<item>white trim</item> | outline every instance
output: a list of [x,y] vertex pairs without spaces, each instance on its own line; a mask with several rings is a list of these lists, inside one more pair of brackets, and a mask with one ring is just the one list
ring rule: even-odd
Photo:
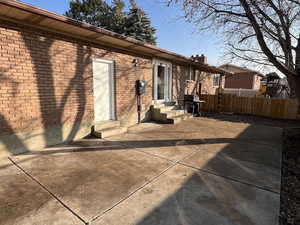
[[[220,74],[213,74],[213,78],[212,81],[213,85],[212,83],[213,88],[217,88],[220,87],[220,81],[221,77]],[[219,84],[215,86],[214,84],[214,80],[217,75],[219,78],[219,83],[218,81]]]
[[93,62],[98,62],[110,64],[114,64],[114,61],[112,60],[108,60],[100,58],[94,57],[93,60]]
[[[116,120],[116,116],[115,101],[115,89],[114,85],[115,81],[115,72],[114,68],[115,62],[112,60],[107,60],[95,57],[95,58],[92,59],[92,63],[98,62],[99,63],[104,63],[109,64],[109,78],[110,98],[110,103],[109,112],[110,116],[109,120]],[[94,72],[92,72],[93,74],[94,77]],[[95,118],[94,119],[95,121]]]
[[153,59],[152,62],[153,65],[164,64],[166,64],[168,66],[172,66],[172,63],[168,61],[157,59]]
[[[196,68],[190,65],[189,68],[189,79],[187,80],[192,81],[193,81],[193,82],[197,80],[196,76],[197,76],[196,72]],[[194,74],[194,77],[191,76]],[[192,79],[193,78],[195,79]]]
[[[173,85],[172,76],[173,78],[172,74],[173,72],[172,63],[167,61],[157,59],[153,59],[153,68],[154,66],[153,73],[153,99],[155,103],[160,103],[171,102],[172,100],[172,83]],[[167,85],[168,89],[167,87],[164,91],[164,99],[158,100],[157,91],[157,77],[158,69],[157,71],[158,66],[162,66],[165,67],[165,85]]]
[[169,77],[170,84],[169,85],[169,101],[171,102],[173,98],[172,94],[173,92],[173,68],[171,63],[169,66],[170,71],[168,72],[170,72]]
[[157,72],[158,72],[157,68],[157,64],[153,64],[153,99],[156,104],[156,101],[158,101],[157,98]]

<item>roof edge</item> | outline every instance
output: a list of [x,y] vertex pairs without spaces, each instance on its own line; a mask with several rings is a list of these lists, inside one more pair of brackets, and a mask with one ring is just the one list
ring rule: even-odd
[[112,31],[107,30],[103,28],[97,27],[90,24],[75,20],[71,18],[46,10],[15,0],[0,0],[0,4],[3,4],[7,6],[13,7],[32,13],[40,16],[44,16],[50,19],[53,19],[57,21],[65,23],[85,29],[96,32],[100,34],[127,41],[130,43],[140,45],[140,46],[150,48],[154,50],[161,51],[161,52],[179,57],[181,57],[184,59],[190,60],[188,57],[169,51],[142,41],[138,40],[134,38],[116,33]]
[[[258,71],[253,70],[246,67],[243,67],[228,63],[224,64],[218,67],[219,68],[221,69],[221,67],[229,66],[233,67],[247,71],[255,73],[262,77],[265,77],[265,75]],[[230,72],[229,70],[222,68],[222,70],[224,70],[228,72]],[[238,72],[241,73],[243,72]]]
[[[131,44],[149,49],[154,51],[160,54],[164,54],[169,56],[169,58],[162,56],[156,56],[159,58],[165,58],[172,61],[180,63],[186,63],[202,68],[206,72],[226,74],[227,72],[220,68],[206,64],[195,63],[191,58],[163,49],[154,45],[149,44],[130,37],[125,36],[114,32],[85,23],[75,20],[71,18],[48,11],[28,4],[19,1],[13,0],[0,0],[0,4],[19,10],[25,11],[28,13],[48,18],[48,19],[53,20],[73,26],[84,29],[94,32],[98,33],[100,35],[108,36],[117,40],[125,41]],[[142,54],[144,52],[141,50],[138,51]],[[50,28],[54,31],[56,29]]]

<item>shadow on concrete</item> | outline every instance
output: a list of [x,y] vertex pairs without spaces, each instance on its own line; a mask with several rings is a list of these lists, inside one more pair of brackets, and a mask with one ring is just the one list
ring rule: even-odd
[[293,127],[300,127],[300,121],[298,120],[293,120],[273,119],[264,117],[249,115],[233,114],[229,115],[217,113],[208,113],[204,112],[205,117],[212,118],[222,121],[234,122],[239,123],[247,123],[255,125],[260,125],[276,127],[284,128]]
[[[200,145],[209,144],[232,143],[238,142],[233,138],[205,138],[203,139],[177,139],[155,140],[146,140],[148,139],[140,140],[118,141],[107,141],[94,139],[93,143],[86,144],[86,141],[82,141],[71,142],[65,145],[58,145],[50,147],[45,150],[26,153],[25,154],[35,155],[36,154],[56,154],[70,152],[75,152],[88,151],[88,149],[82,149],[84,150],[78,149],[64,150],[64,147],[69,148],[80,147],[82,148],[89,147],[97,149],[98,151],[105,150],[111,150],[126,149],[139,148],[168,147],[177,146]],[[239,144],[242,145],[242,143]]]
[[[193,174],[187,181],[182,184],[178,190],[170,195],[139,221],[135,225],[180,225],[184,224],[191,225],[214,225],[218,224],[227,225],[272,225],[277,224],[279,213],[279,195],[276,193],[250,186],[242,182],[223,179],[223,176],[226,172],[218,162],[218,158],[224,158],[224,153],[233,153],[232,150],[236,151],[236,147],[232,148],[237,142],[236,138],[221,138],[219,139],[187,140],[184,144],[200,144],[229,143],[226,147],[222,148],[215,156],[208,160],[205,166],[209,168],[213,171],[219,171],[215,174],[208,174],[199,167],[199,171],[192,166]],[[248,168],[239,163],[239,157],[235,163],[233,159],[230,163],[232,167],[237,165],[236,170],[241,170],[246,178],[260,179],[255,170]],[[236,137],[247,137],[251,138],[252,130],[260,128],[254,125],[251,125]],[[280,158],[275,161],[278,165],[276,170],[280,175]],[[239,143],[241,153],[243,151],[243,143]],[[274,148],[274,152],[280,152],[280,147]],[[156,189],[152,190],[150,186],[147,190],[150,193]],[[154,146],[160,141],[154,141]],[[235,160],[235,154],[230,155]],[[188,162],[183,164],[189,166]],[[281,157],[278,153],[276,157]],[[253,163],[262,163],[257,161]],[[247,157],[243,159],[247,161]],[[168,180],[168,177],[163,178]],[[197,156],[190,156],[192,158]]]
[[[227,143],[226,147],[222,148],[212,157],[208,159],[205,166],[218,172],[214,175],[202,170],[195,170],[194,166],[189,167],[189,162],[185,163],[188,170],[192,171],[192,176],[178,186],[175,192],[169,193],[167,198],[165,198],[145,216],[134,224],[139,225],[180,225],[184,224],[195,225],[213,225],[218,224],[231,225],[235,224],[244,225],[257,225],[255,224],[273,225],[277,215],[277,195],[273,193],[250,186],[242,182],[235,181],[223,178],[222,167],[218,160],[224,157],[225,154],[236,160],[230,162],[248,178],[251,177],[254,181],[257,177],[256,171],[244,166],[235,155],[238,151],[245,152],[241,148],[247,143],[251,143],[250,139],[254,130],[261,128],[254,125],[250,125],[235,138],[210,138],[178,139],[148,140],[146,138],[142,140],[122,141],[107,141],[92,139],[90,143],[87,140],[77,141],[64,146],[56,146],[57,150],[47,150],[39,152],[30,152],[26,154],[37,156],[40,154],[51,155],[51,154],[85,152],[128,149],[137,148],[150,148],[163,149],[163,147],[198,145],[200,150],[203,144],[209,146],[218,143]],[[72,174],[69,177],[66,171],[62,175],[56,172],[53,180],[45,185],[55,188],[59,188],[66,195],[77,186],[90,179],[97,180],[97,175],[92,168],[85,164],[85,157],[92,157],[84,154],[76,156],[81,163],[86,165],[79,174]],[[25,211],[9,211],[14,216],[24,215],[29,212],[35,210],[38,205],[34,200],[27,207]],[[175,126],[170,132],[172,134],[178,130],[187,134],[191,131],[188,123],[184,122]],[[45,157],[44,162],[42,158],[39,165],[32,165],[42,170],[44,163],[48,165],[53,162],[54,157]],[[163,189],[168,190],[168,186],[161,186],[151,189],[152,183],[147,187],[149,193],[154,193]],[[161,130],[167,133],[164,126],[162,130],[158,129],[151,131],[159,137]],[[107,190],[107,198],[110,198],[110,189],[104,186],[102,190]],[[97,157],[101,165],[102,155],[94,155],[93,158]],[[175,179],[174,176],[165,176],[164,180]],[[70,179],[82,175],[82,179],[78,180]],[[126,185],[119,190],[126,191],[128,187]],[[236,140],[242,137],[246,139],[243,141]],[[243,160],[248,160],[246,152]],[[271,128],[266,128],[265,132],[273,129]],[[265,141],[270,142],[274,136]],[[272,150],[266,150],[270,155]],[[135,200],[133,195],[130,201]],[[43,199],[44,203],[49,200]],[[184,174],[177,174],[182,177]],[[133,207],[140,207],[138,204]],[[270,131],[270,135],[275,134]],[[276,147],[274,151],[279,151]],[[201,153],[206,151],[196,151]],[[257,222],[262,220],[262,224]],[[197,124],[196,119],[193,123]],[[153,202],[147,202],[148,205]],[[106,156],[106,160],[110,157]],[[56,180],[55,176],[59,176]]]
[[[236,206],[239,206],[238,199],[244,201],[247,205],[246,201],[253,201],[257,196],[256,192],[250,188],[246,188],[241,185],[231,185],[229,182],[221,183],[217,180],[211,179],[204,179],[207,177],[201,177],[200,175],[194,174],[185,183],[181,185],[180,189],[175,192],[141,220],[134,225],[180,225],[184,224],[189,225],[214,225],[218,224],[227,225],[260,225],[251,218],[251,213],[247,213]],[[231,189],[231,196],[226,195],[229,189]],[[274,225],[270,223],[265,223],[265,225]],[[222,187],[223,184],[226,187]]]

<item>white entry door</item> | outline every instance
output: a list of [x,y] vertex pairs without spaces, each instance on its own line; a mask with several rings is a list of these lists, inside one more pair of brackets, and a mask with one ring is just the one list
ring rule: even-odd
[[114,78],[113,61],[104,60],[100,59],[93,59],[93,77],[94,99],[94,110],[95,122],[99,122],[111,120],[114,120],[114,85],[113,87],[114,82]]
[[173,99],[171,99],[172,92],[172,64],[170,63],[158,60],[154,60],[154,83],[153,87],[154,99],[155,103],[162,103],[169,102]]

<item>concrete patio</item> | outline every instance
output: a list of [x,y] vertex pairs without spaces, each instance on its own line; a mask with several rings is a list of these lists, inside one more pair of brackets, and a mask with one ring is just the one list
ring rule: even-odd
[[279,209],[281,138],[282,128],[246,123],[241,123],[217,120],[212,118],[194,118],[175,125],[144,124],[131,128],[127,134],[100,140],[91,138],[81,140],[65,145],[54,146],[39,152],[31,152],[0,161],[0,225],[78,225],[82,224],[103,225],[243,225],[272,225],[277,224]]

